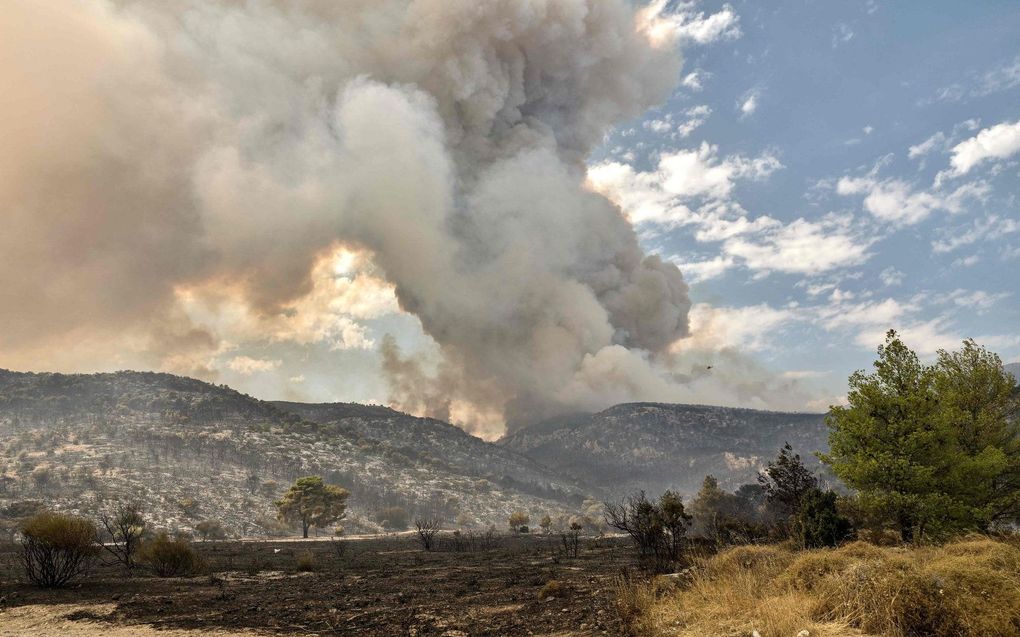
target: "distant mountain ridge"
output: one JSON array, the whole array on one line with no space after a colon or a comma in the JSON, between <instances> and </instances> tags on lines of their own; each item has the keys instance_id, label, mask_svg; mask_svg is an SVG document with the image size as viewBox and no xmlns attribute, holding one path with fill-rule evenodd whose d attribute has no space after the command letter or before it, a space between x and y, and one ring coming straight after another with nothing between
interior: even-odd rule
<instances>
[{"instance_id":1,"label":"distant mountain ridge","mask_svg":"<svg viewBox=\"0 0 1020 637\"><path fill-rule=\"evenodd\" d=\"M814 452L827 450L827 432L823 414L771 412L727 407L649 403L629 403L615 406L595 414L575 414L514 432L500 440L499 444L519 451L546 465L565 472L574 479L606 493L617 495L642 488L655 492L671 487L690 494L696 492L705 475L712 474L729 486L753 480L761 467L788 441L810 463Z\"/></svg>"},{"instance_id":2,"label":"distant mountain ridge","mask_svg":"<svg viewBox=\"0 0 1020 637\"><path fill-rule=\"evenodd\" d=\"M187 529L205 518L217 519L234 532L251 536L274 531L272 502L296 476L318 474L351 490L351 516L345 524L350 530L380 530L374 514L383 507L403 507L411 515L434 514L475 524L504 523L510 511L527 510L535 517L548 513L577 511L584 498L605 499L638 489L656 492L673 487L692 494L709 472L731 487L751 479L787 440L810 462L812 452L825 449L827 436L822 415L772 412L707 406L646 403L621 404L595 414L568 414L513 433L494 444L479 439L444 421L411 416L383 406L348 403L313 404L259 400L224 386L162 373L124 371L103 375L0 372L0 509L17 500L41 500L67 510L96 511L124 498L144 501L162 526Z\"/></svg>"},{"instance_id":3,"label":"distant mountain ridge","mask_svg":"<svg viewBox=\"0 0 1020 637\"><path fill-rule=\"evenodd\" d=\"M1020 362L1016 362L1012 363L1006 364L1004 366L1005 371L1012 374L1018 385L1020 385Z\"/></svg>"}]
</instances>

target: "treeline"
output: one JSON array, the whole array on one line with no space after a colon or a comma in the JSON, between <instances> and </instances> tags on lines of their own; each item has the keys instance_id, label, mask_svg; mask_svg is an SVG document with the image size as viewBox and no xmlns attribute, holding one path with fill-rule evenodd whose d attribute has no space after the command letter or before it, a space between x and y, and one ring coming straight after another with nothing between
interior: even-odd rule
<instances>
[{"instance_id":1,"label":"treeline","mask_svg":"<svg viewBox=\"0 0 1020 637\"><path fill-rule=\"evenodd\" d=\"M698 494L686 505L677 494L669 490L655 500L640 492L620 502L605 504L606 523L632 537L644 557L654 558L657 568L667 568L679 558L680 537L699 536L717 545L755 543L793 539L802 548L834 546L854 537L880 543L942 540L965 532L1009 531L1020 523L1020 389L997 355L967 339L959 351L940 350L934 363L926 364L890 330L870 374L859 370L850 377L847 405L832 407L826 421L830 431L830 452L818 456L842 483L842 493L822 485L788 443L760 474L757 481L727 493L711 475L706 477Z\"/></svg>"}]
</instances>

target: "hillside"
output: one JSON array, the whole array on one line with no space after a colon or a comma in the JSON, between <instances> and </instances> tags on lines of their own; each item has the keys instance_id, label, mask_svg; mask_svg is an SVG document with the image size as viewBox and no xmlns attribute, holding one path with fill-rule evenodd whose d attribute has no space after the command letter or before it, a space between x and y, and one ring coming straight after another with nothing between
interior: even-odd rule
<instances>
[{"instance_id":1,"label":"hillside","mask_svg":"<svg viewBox=\"0 0 1020 637\"><path fill-rule=\"evenodd\" d=\"M754 479L759 468L787 442L810 461L812 452L826 449L827 433L822 414L787 413L707 406L645 403L620 404L595 414L576 414L523 429L503 438L499 444L527 455L537 461L565 472L580 482L604 493L618 495L637 489L657 492L667 488L676 488L688 494L696 492L705 474L713 474L725 485L732 487Z\"/></svg>"},{"instance_id":2,"label":"hillside","mask_svg":"<svg viewBox=\"0 0 1020 637\"><path fill-rule=\"evenodd\" d=\"M1018 382L1018 385L1020 385L1020 362L1015 362L1008 364L1004 365L1004 368L1007 372L1011 373Z\"/></svg>"},{"instance_id":3,"label":"hillside","mask_svg":"<svg viewBox=\"0 0 1020 637\"><path fill-rule=\"evenodd\" d=\"M385 507L402 507L411 514L437 515L471 525L503 524L510 511L521 509L537 513L572 510L581 500L581 492L535 463L511 451L467 436L447 424L415 419L384 408L357 406L309 406L308 411L286 403L288 410L223 387L167 374L128 372L86 375L38 374L0 371L0 510L20 501L41 501L61 509L94 512L128 499L141 501L162 527L188 530L204 519L218 520L232 533L247 535L282 532L274 520L273 502L297 476L318 474L351 490L351 511L345 526L352 531L378 531L374 513ZM447 443L456 451L444 456L441 448ZM328 422L313 422L312 417L329 416Z\"/></svg>"},{"instance_id":4,"label":"hillside","mask_svg":"<svg viewBox=\"0 0 1020 637\"><path fill-rule=\"evenodd\" d=\"M347 403L328 403L312 404L276 401L272 405L306 420L332 427L340 427L370 439L386 441L397 451L423 457L451 472L487 476L499 484L539 496L579 501L580 491L555 472L512 449L488 443L451 424L436 419L414 417L385 407Z\"/></svg>"}]
</instances>

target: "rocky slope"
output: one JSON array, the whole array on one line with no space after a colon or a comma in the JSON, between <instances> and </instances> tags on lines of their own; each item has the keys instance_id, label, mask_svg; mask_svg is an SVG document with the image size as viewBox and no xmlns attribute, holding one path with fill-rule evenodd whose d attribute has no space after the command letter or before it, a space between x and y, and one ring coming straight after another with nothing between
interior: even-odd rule
<instances>
[{"instance_id":1,"label":"rocky slope","mask_svg":"<svg viewBox=\"0 0 1020 637\"><path fill-rule=\"evenodd\" d=\"M539 462L566 473L578 481L604 494L617 496L637 489L658 492L667 488L676 488L687 494L695 493L706 474L715 475L723 485L732 487L755 479L757 471L788 441L806 460L813 452L827 449L827 432L822 414L772 412L710 406L635 403L618 405L596 414L578 414L552 420L505 436L498 444L527 455Z\"/></svg>"},{"instance_id":2,"label":"rocky slope","mask_svg":"<svg viewBox=\"0 0 1020 637\"><path fill-rule=\"evenodd\" d=\"M323 425L340 427L371 439L385 441L398 452L425 458L450 472L485 476L502 486L557 500L577 501L580 491L558 473L511 449L486 442L449 423L431 418L418 418L385 407L347 403L328 403L314 404L274 401L273 405L284 411Z\"/></svg>"},{"instance_id":3,"label":"rocky slope","mask_svg":"<svg viewBox=\"0 0 1020 637\"><path fill-rule=\"evenodd\" d=\"M425 421L377 407L274 405L220 386L165 374L129 372L87 375L35 374L0 371L0 513L13 503L34 500L61 509L95 513L124 500L139 500L161 527L188 530L205 518L220 521L231 533L249 535L283 532L274 521L273 502L297 476L315 474L351 490L349 520L343 524L351 531L378 531L374 513L386 507L402 507L411 515L437 515L469 525L504 524L510 511L571 512L582 500L581 491L538 464L514 452L467 436L445 423Z\"/></svg>"}]
</instances>

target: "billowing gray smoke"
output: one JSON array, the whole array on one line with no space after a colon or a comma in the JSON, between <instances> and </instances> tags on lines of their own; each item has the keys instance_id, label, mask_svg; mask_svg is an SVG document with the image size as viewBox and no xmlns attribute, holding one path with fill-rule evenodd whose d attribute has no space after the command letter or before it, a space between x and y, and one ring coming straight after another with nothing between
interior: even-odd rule
<instances>
[{"instance_id":1,"label":"billowing gray smoke","mask_svg":"<svg viewBox=\"0 0 1020 637\"><path fill-rule=\"evenodd\" d=\"M205 281L238 290L259 311L270 315L308 291L314 261L340 243L369 250L406 311L414 314L441 349L442 361L435 371L403 357L389 341L382 348L396 403L421 411L447 416L451 405L524 423L564 409L598 407L609 384L631 398L647 398L645 376L674 388L662 354L688 330L688 290L677 267L641 253L632 227L608 201L584 188L584 159L610 126L664 99L678 77L679 54L653 45L627 0L116 0L10 0L0 30L0 65L6 93L0 106L0 202L6 230L0 234L0 344L28 351L134 330L157 361L182 346L205 343L205 336L174 311L174 289ZM652 397L675 397L661 388Z\"/></svg>"}]
</instances>

